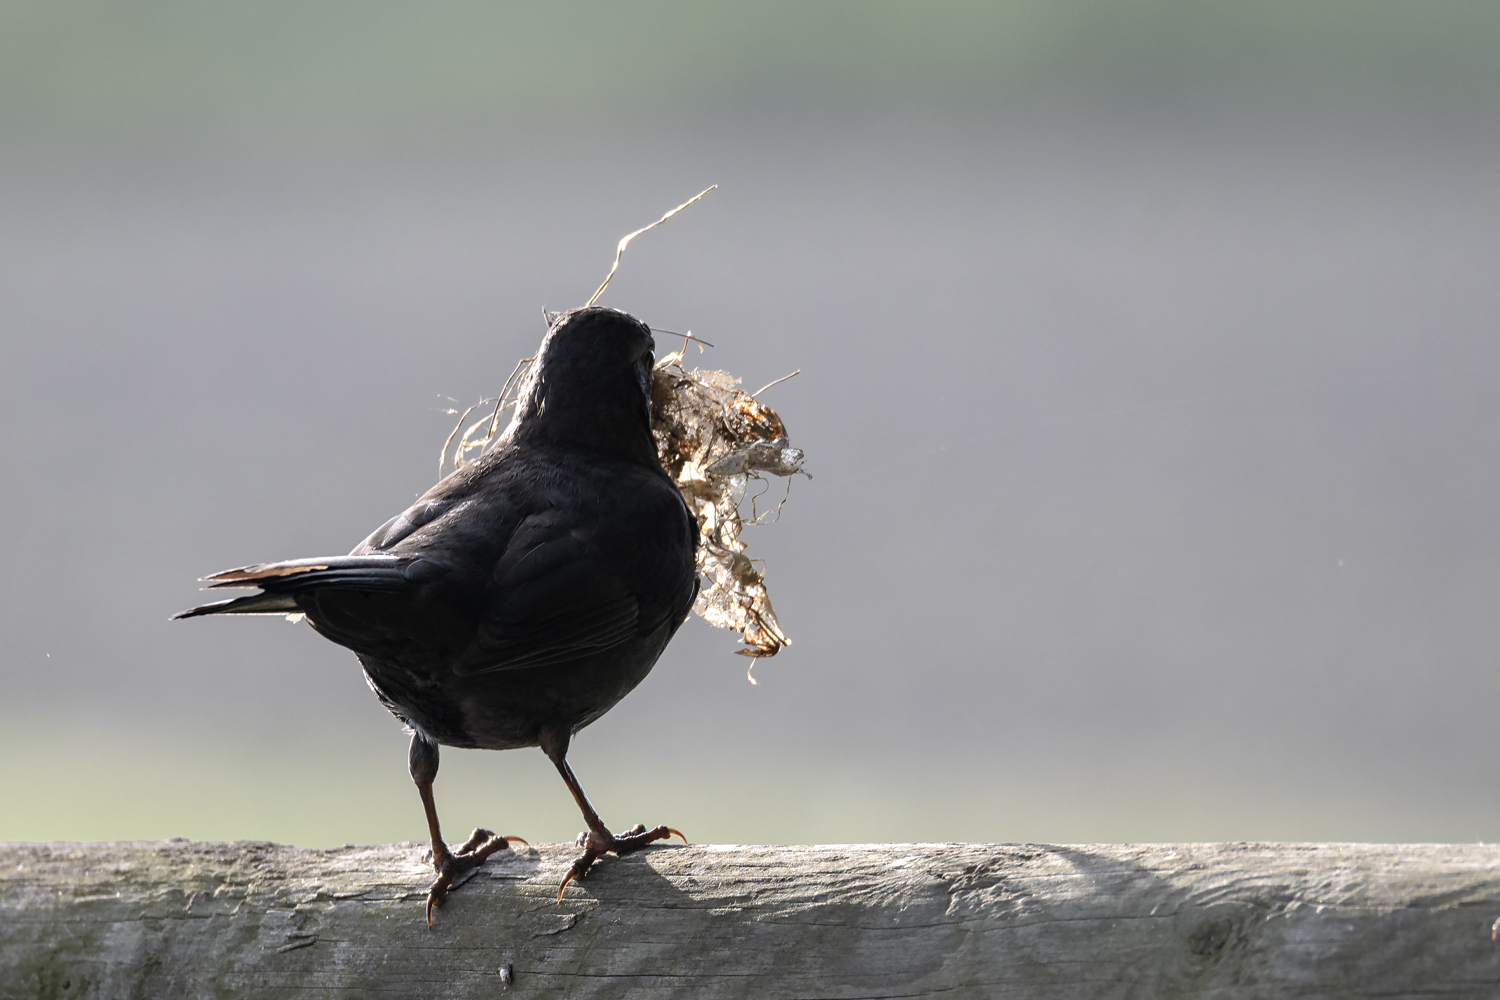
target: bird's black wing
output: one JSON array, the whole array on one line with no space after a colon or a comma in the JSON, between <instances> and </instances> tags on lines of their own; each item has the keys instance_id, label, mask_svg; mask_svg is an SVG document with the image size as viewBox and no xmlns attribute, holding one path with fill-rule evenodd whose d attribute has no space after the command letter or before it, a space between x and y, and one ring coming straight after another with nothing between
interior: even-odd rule
<instances>
[{"instance_id":1,"label":"bird's black wing","mask_svg":"<svg viewBox=\"0 0 1500 1000\"><path fill-rule=\"evenodd\" d=\"M674 626L685 617L693 599L695 580L687 512L674 488L625 492L632 500L604 514L554 508L528 517L517 527L490 577L484 611L474 640L453 665L460 676L558 664L586 658L652 633L675 616Z\"/></svg>"},{"instance_id":2,"label":"bird's black wing","mask_svg":"<svg viewBox=\"0 0 1500 1000\"><path fill-rule=\"evenodd\" d=\"M593 655L635 638L640 626L640 601L624 578L629 568L615 564L597 545L597 526L568 523L574 520L551 511L526 518L517 529L491 575L484 611L475 638L452 667L461 676L562 663Z\"/></svg>"}]
</instances>

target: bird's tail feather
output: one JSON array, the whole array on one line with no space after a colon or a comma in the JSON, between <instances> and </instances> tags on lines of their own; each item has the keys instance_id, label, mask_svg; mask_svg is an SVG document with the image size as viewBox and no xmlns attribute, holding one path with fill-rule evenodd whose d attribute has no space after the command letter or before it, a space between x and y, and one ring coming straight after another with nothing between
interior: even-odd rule
<instances>
[{"instance_id":1,"label":"bird's tail feather","mask_svg":"<svg viewBox=\"0 0 1500 1000\"><path fill-rule=\"evenodd\" d=\"M225 571L203 578L209 589L259 587L262 593L200 606L173 616L183 618L214 614L286 614L300 611L294 596L302 592L323 589L374 591L397 591L411 586L406 571L414 560L390 555L370 555L304 559L258 564Z\"/></svg>"},{"instance_id":2,"label":"bird's tail feather","mask_svg":"<svg viewBox=\"0 0 1500 1000\"><path fill-rule=\"evenodd\" d=\"M181 612L172 616L172 620L189 618L203 615L222 614L296 614L300 612L294 596L287 594L273 594L262 592L256 594L212 603Z\"/></svg>"}]
</instances>

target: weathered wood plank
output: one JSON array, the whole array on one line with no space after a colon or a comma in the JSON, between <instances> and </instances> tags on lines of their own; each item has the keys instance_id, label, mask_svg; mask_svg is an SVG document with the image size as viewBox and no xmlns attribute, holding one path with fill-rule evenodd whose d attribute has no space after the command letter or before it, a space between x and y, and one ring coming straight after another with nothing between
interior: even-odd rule
<instances>
[{"instance_id":1,"label":"weathered wood plank","mask_svg":"<svg viewBox=\"0 0 1500 1000\"><path fill-rule=\"evenodd\" d=\"M1123 998L1194 997L1500 997L1500 950L1489 931L1500 911L1500 847L1485 845L1166 845L1092 846L890 845L821 847L662 847L602 863L558 905L554 892L574 849L556 844L493 859L454 894L429 932L421 913L429 878L417 844L304 851L265 843L0 844L0 997L515 997L783 998L932 997Z\"/></svg>"}]
</instances>

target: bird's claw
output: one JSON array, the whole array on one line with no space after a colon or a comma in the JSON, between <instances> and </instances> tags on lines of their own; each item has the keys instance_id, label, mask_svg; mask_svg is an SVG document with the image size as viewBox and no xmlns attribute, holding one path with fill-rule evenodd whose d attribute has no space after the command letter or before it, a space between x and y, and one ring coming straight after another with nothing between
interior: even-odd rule
<instances>
[{"instance_id":1,"label":"bird's claw","mask_svg":"<svg viewBox=\"0 0 1500 1000\"><path fill-rule=\"evenodd\" d=\"M444 849L441 857L428 853L439 876L429 888L426 910L427 925L431 929L433 910L442 906L457 876L483 864L488 857L502 850L507 850L512 842L530 846L527 842L518 837L498 836L491 831L482 828L474 830L470 837L454 853Z\"/></svg>"},{"instance_id":2,"label":"bird's claw","mask_svg":"<svg viewBox=\"0 0 1500 1000\"><path fill-rule=\"evenodd\" d=\"M572 881L582 879L588 872L597 858L604 853L604 849L589 844L582 855L572 864L560 884L556 899L560 903L567 885Z\"/></svg>"},{"instance_id":3,"label":"bird's claw","mask_svg":"<svg viewBox=\"0 0 1500 1000\"><path fill-rule=\"evenodd\" d=\"M574 845L584 848L583 854L575 860L564 877L557 893L557 901L561 903L565 888L570 882L583 879L588 873L597 859L605 853L626 854L642 848L654 842L668 839L674 835L688 843L687 838L678 830L663 825L649 831L643 824L638 824L617 836L606 831L586 831L579 834Z\"/></svg>"}]
</instances>

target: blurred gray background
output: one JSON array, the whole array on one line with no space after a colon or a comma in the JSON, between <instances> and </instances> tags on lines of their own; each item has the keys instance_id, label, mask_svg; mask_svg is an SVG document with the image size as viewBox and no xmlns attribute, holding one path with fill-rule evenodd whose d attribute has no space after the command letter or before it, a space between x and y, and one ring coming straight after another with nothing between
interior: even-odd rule
<instances>
[{"instance_id":1,"label":"blurred gray background","mask_svg":"<svg viewBox=\"0 0 1500 1000\"><path fill-rule=\"evenodd\" d=\"M1500 527L1496 527L1500 282L1500 6L1478 2L612 4L288 3L6 3L0 13L0 459L6 532L0 588L0 839L263 838L314 846L423 837L399 726L375 703L350 653L280 619L166 621L199 600L196 577L246 562L343 552L433 482L451 405L490 395L545 332L541 312L581 304L605 274L616 240L712 182L719 191L633 245L603 302L718 345L695 363L731 370L753 388L800 367L767 395L810 458L779 524L747 532L793 646L747 679L731 635L692 618L643 687L575 741L574 764L610 824L670 822L701 842L1500 839L1494 715L1500 704ZM536 840L571 839L578 813L540 752L446 752L437 789L449 833L481 824Z\"/></svg>"}]
</instances>

